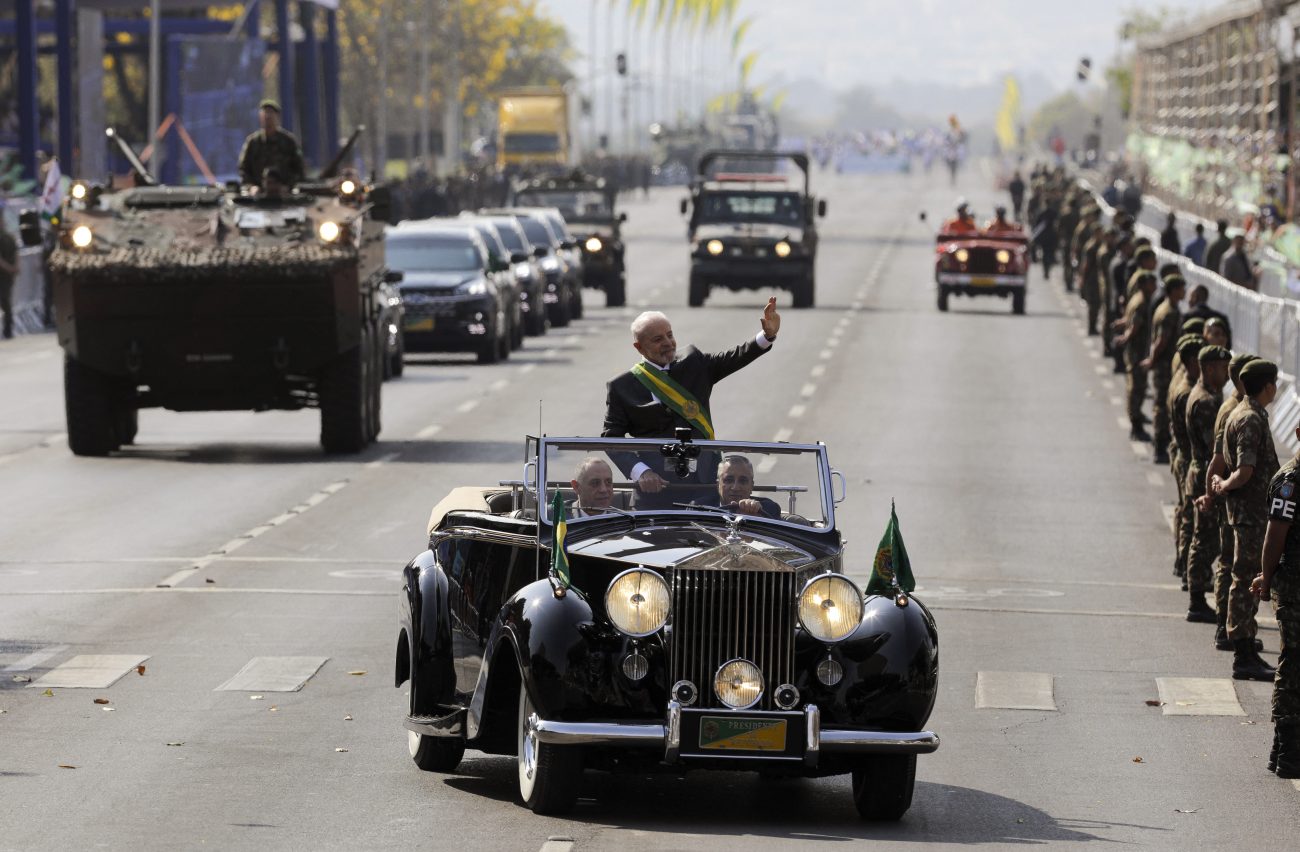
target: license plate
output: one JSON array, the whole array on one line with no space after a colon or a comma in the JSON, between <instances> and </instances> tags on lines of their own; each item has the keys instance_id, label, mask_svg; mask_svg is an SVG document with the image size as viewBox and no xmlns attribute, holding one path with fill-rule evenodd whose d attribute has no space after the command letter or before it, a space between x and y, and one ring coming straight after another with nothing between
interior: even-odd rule
<instances>
[{"instance_id":1,"label":"license plate","mask_svg":"<svg viewBox=\"0 0 1300 852\"><path fill-rule=\"evenodd\" d=\"M786 747L786 719L738 718L705 716L700 719L699 745L701 749L716 750L733 750L782 752Z\"/></svg>"},{"instance_id":2,"label":"license plate","mask_svg":"<svg viewBox=\"0 0 1300 852\"><path fill-rule=\"evenodd\" d=\"M433 331L435 327L435 319L432 317L424 317L426 318L407 319L404 325L405 331L422 332Z\"/></svg>"},{"instance_id":3,"label":"license plate","mask_svg":"<svg viewBox=\"0 0 1300 852\"><path fill-rule=\"evenodd\" d=\"M972 277L970 280L970 284L974 286L991 286L995 284L995 279L988 277Z\"/></svg>"}]
</instances>

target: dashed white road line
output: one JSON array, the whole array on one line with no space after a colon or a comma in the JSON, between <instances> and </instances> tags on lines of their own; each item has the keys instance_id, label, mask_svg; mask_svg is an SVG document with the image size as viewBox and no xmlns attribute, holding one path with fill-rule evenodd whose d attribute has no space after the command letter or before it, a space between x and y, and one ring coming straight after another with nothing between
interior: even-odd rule
<instances>
[{"instance_id":1,"label":"dashed white road line","mask_svg":"<svg viewBox=\"0 0 1300 852\"><path fill-rule=\"evenodd\" d=\"M829 349L823 349L819 354L819 358L822 360L830 360L833 356L834 353Z\"/></svg>"},{"instance_id":2,"label":"dashed white road line","mask_svg":"<svg viewBox=\"0 0 1300 852\"><path fill-rule=\"evenodd\" d=\"M1105 375L1111 371L1109 367L1104 364L1097 364L1094 368L1096 373L1099 375Z\"/></svg>"},{"instance_id":3,"label":"dashed white road line","mask_svg":"<svg viewBox=\"0 0 1300 852\"><path fill-rule=\"evenodd\" d=\"M1246 712L1240 705L1232 680L1225 678L1157 678L1156 682L1162 706L1162 713L1167 716L1183 715L1208 716L1245 716Z\"/></svg>"},{"instance_id":4,"label":"dashed white road line","mask_svg":"<svg viewBox=\"0 0 1300 852\"><path fill-rule=\"evenodd\" d=\"M1165 483L1164 479L1161 474L1155 471L1148 471L1146 476L1148 483L1155 487L1163 487Z\"/></svg>"},{"instance_id":5,"label":"dashed white road line","mask_svg":"<svg viewBox=\"0 0 1300 852\"><path fill-rule=\"evenodd\" d=\"M473 411L479 404L479 400L475 399L471 399L464 402L459 405L456 410L459 413L467 413Z\"/></svg>"},{"instance_id":6,"label":"dashed white road line","mask_svg":"<svg viewBox=\"0 0 1300 852\"><path fill-rule=\"evenodd\" d=\"M570 838L564 837L550 837L541 847L539 852L571 852L575 842Z\"/></svg>"},{"instance_id":7,"label":"dashed white road line","mask_svg":"<svg viewBox=\"0 0 1300 852\"><path fill-rule=\"evenodd\" d=\"M37 667L67 650L68 646L64 645L46 646L23 657L2 669L0 671L6 673L23 672Z\"/></svg>"},{"instance_id":8,"label":"dashed white road line","mask_svg":"<svg viewBox=\"0 0 1300 852\"><path fill-rule=\"evenodd\" d=\"M1127 417L1121 416L1116 419L1117 424L1121 430L1127 430L1131 428L1131 425Z\"/></svg>"},{"instance_id":9,"label":"dashed white road line","mask_svg":"<svg viewBox=\"0 0 1300 852\"><path fill-rule=\"evenodd\" d=\"M1056 711L1057 707L1054 699L1052 675L1047 673L981 671L977 673L976 690L976 707L982 709L998 709Z\"/></svg>"},{"instance_id":10,"label":"dashed white road line","mask_svg":"<svg viewBox=\"0 0 1300 852\"><path fill-rule=\"evenodd\" d=\"M1135 456L1143 460L1148 460L1150 457L1147 444L1139 441L1130 441L1130 447Z\"/></svg>"},{"instance_id":11,"label":"dashed white road line","mask_svg":"<svg viewBox=\"0 0 1300 852\"><path fill-rule=\"evenodd\" d=\"M817 384L809 382L811 383L805 383L801 389L800 394L801 397L806 399L811 397L817 392Z\"/></svg>"},{"instance_id":12,"label":"dashed white road line","mask_svg":"<svg viewBox=\"0 0 1300 852\"><path fill-rule=\"evenodd\" d=\"M364 469L377 469L400 457L400 452L393 452L371 461L364 465Z\"/></svg>"},{"instance_id":13,"label":"dashed white road line","mask_svg":"<svg viewBox=\"0 0 1300 852\"><path fill-rule=\"evenodd\" d=\"M1108 378L1102 380L1101 384L1104 389L1108 390L1114 390L1116 385L1115 380Z\"/></svg>"},{"instance_id":14,"label":"dashed white road line","mask_svg":"<svg viewBox=\"0 0 1300 852\"><path fill-rule=\"evenodd\" d=\"M271 692L297 692L322 668L329 658L325 657L254 657L227 681L213 690L218 691Z\"/></svg>"},{"instance_id":15,"label":"dashed white road line","mask_svg":"<svg viewBox=\"0 0 1300 852\"><path fill-rule=\"evenodd\" d=\"M425 440L433 437L442 431L442 426L438 424L432 424L423 428L416 433L415 438L418 440Z\"/></svg>"},{"instance_id":16,"label":"dashed white road line","mask_svg":"<svg viewBox=\"0 0 1300 852\"><path fill-rule=\"evenodd\" d=\"M498 379L489 385L488 390L490 392L498 392L509 386L509 381L505 379Z\"/></svg>"},{"instance_id":17,"label":"dashed white road line","mask_svg":"<svg viewBox=\"0 0 1300 852\"><path fill-rule=\"evenodd\" d=\"M30 689L73 688L106 689L149 659L149 655L78 655L50 671L26 687Z\"/></svg>"},{"instance_id":18,"label":"dashed white road line","mask_svg":"<svg viewBox=\"0 0 1300 852\"><path fill-rule=\"evenodd\" d=\"M522 375L526 375L536 369L536 363L528 363L520 368L518 372Z\"/></svg>"},{"instance_id":19,"label":"dashed white road line","mask_svg":"<svg viewBox=\"0 0 1300 852\"><path fill-rule=\"evenodd\" d=\"M797 404L792 406L788 413L788 416L793 419L802 418L806 412L806 406L802 404Z\"/></svg>"},{"instance_id":20,"label":"dashed white road line","mask_svg":"<svg viewBox=\"0 0 1300 852\"><path fill-rule=\"evenodd\" d=\"M788 442L793 434L792 430L788 428L782 428L778 430L773 439L774 443Z\"/></svg>"},{"instance_id":21,"label":"dashed white road line","mask_svg":"<svg viewBox=\"0 0 1300 852\"><path fill-rule=\"evenodd\" d=\"M1115 406L1124 406L1125 401L1122 397L1118 396L1112 396L1109 398L1111 404Z\"/></svg>"}]
</instances>

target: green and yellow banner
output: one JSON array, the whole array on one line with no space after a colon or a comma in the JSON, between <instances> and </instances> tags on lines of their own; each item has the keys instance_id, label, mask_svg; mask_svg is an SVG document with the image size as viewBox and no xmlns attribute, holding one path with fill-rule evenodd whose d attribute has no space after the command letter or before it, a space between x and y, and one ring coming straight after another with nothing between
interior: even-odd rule
<instances>
[{"instance_id":1,"label":"green and yellow banner","mask_svg":"<svg viewBox=\"0 0 1300 852\"><path fill-rule=\"evenodd\" d=\"M562 494L557 488L552 504L551 513L553 525L553 535L551 561L551 573L562 587L567 588L571 585L569 565L565 548L565 541L567 534L566 510Z\"/></svg>"},{"instance_id":2,"label":"green and yellow banner","mask_svg":"<svg viewBox=\"0 0 1300 852\"><path fill-rule=\"evenodd\" d=\"M883 595L891 595L899 591L910 593L915 589L915 582L899 526L894 506L891 500L891 516L884 534L878 546L871 576L866 589L866 594Z\"/></svg>"}]
</instances>

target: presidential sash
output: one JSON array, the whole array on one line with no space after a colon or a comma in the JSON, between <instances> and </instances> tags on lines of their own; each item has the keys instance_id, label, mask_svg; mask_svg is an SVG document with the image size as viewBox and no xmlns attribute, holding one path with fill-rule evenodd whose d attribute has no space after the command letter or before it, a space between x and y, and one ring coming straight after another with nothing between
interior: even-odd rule
<instances>
[{"instance_id":1,"label":"presidential sash","mask_svg":"<svg viewBox=\"0 0 1300 852\"><path fill-rule=\"evenodd\" d=\"M671 410L690 423L708 439L714 439L715 435L708 410L686 389L674 380L665 372L646 362L639 362L631 368L632 375Z\"/></svg>"}]
</instances>

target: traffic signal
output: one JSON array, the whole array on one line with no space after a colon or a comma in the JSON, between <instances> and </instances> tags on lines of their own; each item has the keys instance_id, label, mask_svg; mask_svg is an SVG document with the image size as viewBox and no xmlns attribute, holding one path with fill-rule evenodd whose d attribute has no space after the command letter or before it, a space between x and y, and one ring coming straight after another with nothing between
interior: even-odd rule
<instances>
[{"instance_id":1,"label":"traffic signal","mask_svg":"<svg viewBox=\"0 0 1300 852\"><path fill-rule=\"evenodd\" d=\"M619 76L626 76L628 68L626 54L621 52L616 55L616 71Z\"/></svg>"},{"instance_id":2,"label":"traffic signal","mask_svg":"<svg viewBox=\"0 0 1300 852\"><path fill-rule=\"evenodd\" d=\"M1090 58L1085 56L1080 59L1076 72L1078 81L1086 83L1090 75L1092 63Z\"/></svg>"}]
</instances>

